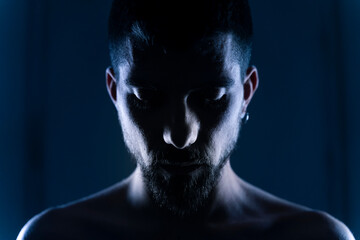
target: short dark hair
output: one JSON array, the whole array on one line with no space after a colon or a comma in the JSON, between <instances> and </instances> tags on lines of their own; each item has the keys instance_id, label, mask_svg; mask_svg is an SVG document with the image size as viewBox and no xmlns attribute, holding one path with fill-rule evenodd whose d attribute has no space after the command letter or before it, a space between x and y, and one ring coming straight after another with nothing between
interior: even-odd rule
<instances>
[{"instance_id":1,"label":"short dark hair","mask_svg":"<svg viewBox=\"0 0 360 240\"><path fill-rule=\"evenodd\" d=\"M148 46L156 44L165 48L169 48L182 49L192 45L197 41L219 34L232 34L241 51L241 59L239 59L241 66L243 77L249 65L251 53L253 30L251 14L250 8L248 0L177 0L173 1L165 0L113 0L109 18L109 46L111 62L116 74L117 67L123 60L127 61L131 60L131 48Z\"/></svg>"}]
</instances>

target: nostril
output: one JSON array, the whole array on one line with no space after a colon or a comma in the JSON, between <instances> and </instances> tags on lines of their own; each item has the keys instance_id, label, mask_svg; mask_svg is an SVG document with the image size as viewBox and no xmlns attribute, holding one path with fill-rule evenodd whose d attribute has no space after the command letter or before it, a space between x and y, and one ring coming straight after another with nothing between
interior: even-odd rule
<instances>
[{"instance_id":1,"label":"nostril","mask_svg":"<svg viewBox=\"0 0 360 240\"><path fill-rule=\"evenodd\" d=\"M177 148L179 149L183 149L184 148L186 144L186 140L184 136L182 140L181 141L179 134L177 133L179 130L178 128L175 132L175 130L170 130L170 128L165 128L164 131L163 138L165 142L166 143L172 145Z\"/></svg>"},{"instance_id":2,"label":"nostril","mask_svg":"<svg viewBox=\"0 0 360 240\"><path fill-rule=\"evenodd\" d=\"M178 129L180 128L175 129L171 129L167 127L164 130L163 135L163 139L165 143L170 144L177 148L178 149L183 149L189 146L195 142L197 138L197 131L196 133L191 129Z\"/></svg>"},{"instance_id":3,"label":"nostril","mask_svg":"<svg viewBox=\"0 0 360 240\"><path fill-rule=\"evenodd\" d=\"M167 121L164 127L163 135L163 139L165 143L170 144L179 149L185 148L196 142L200 126L200 123L197 118L195 114L190 109L187 105L186 100L188 98L185 98L185 102L181 102L181 103L178 107L174 107L169 111L169 115L167 117Z\"/></svg>"}]
</instances>

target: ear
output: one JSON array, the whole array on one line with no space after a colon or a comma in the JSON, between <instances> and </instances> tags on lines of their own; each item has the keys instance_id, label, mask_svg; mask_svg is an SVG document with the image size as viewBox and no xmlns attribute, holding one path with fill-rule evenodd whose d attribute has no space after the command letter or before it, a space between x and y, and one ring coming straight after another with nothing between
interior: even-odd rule
<instances>
[{"instance_id":1,"label":"ear","mask_svg":"<svg viewBox=\"0 0 360 240\"><path fill-rule=\"evenodd\" d=\"M117 88L115 74L113 68L109 67L106 70L106 84L109 95L115 105L117 98Z\"/></svg>"},{"instance_id":2,"label":"ear","mask_svg":"<svg viewBox=\"0 0 360 240\"><path fill-rule=\"evenodd\" d=\"M256 67L254 66L252 66L247 69L247 71L246 76L243 84L244 94L243 98L244 98L242 113L241 117L244 117L246 113L247 108L254 94L258 87L259 83L258 72Z\"/></svg>"}]
</instances>

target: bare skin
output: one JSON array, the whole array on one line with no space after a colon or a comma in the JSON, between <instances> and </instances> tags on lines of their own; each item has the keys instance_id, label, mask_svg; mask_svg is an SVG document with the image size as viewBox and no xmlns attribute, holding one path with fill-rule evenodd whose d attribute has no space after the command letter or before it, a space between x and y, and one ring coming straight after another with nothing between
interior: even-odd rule
<instances>
[{"instance_id":1,"label":"bare skin","mask_svg":"<svg viewBox=\"0 0 360 240\"><path fill-rule=\"evenodd\" d=\"M151 51L131 52L134 57L141 56L136 62L118 66L117 77L113 69L107 68L106 81L109 94L117 110L126 145L137 162L137 168L129 178L99 193L74 203L50 209L35 217L27 223L18 236L18 240L47 239L233 239L257 240L336 239L350 240L354 239L345 225L327 214L296 205L271 195L243 181L235 174L230 165L230 156L237 139L241 120L258 86L258 75L255 67L247 68L246 75L242 80L238 52L230 34L218 39L222 48L217 50L222 61L212 62L212 57L194 54L193 52L155 53ZM160 205L153 196L157 188L165 188L164 184L177 187L180 191L189 185L191 199L176 199L188 203L190 207L198 203L198 210L182 216L177 215ZM153 183L155 191L151 189L149 181L153 181L154 175L146 176L147 171L166 181ZM202 186L191 188L191 183L201 182L201 175L207 180L212 179L208 185L206 180ZM169 187L161 197L183 196L177 192L171 194ZM152 97L147 98L155 87L156 91L155 97L162 96L152 104ZM155 148L162 152L157 160L152 153ZM179 175L183 176L184 184L174 181ZM199 158L192 157L194 152L199 153ZM219 174L210 175L218 170ZM210 83L212 87L208 95ZM206 192L207 187L212 191Z\"/></svg>"},{"instance_id":2,"label":"bare skin","mask_svg":"<svg viewBox=\"0 0 360 240\"><path fill-rule=\"evenodd\" d=\"M288 202L273 196L243 181L234 174L228 164L224 169L224 173L231 177L220 181L232 181L230 187L226 190L217 188L218 198L213 202L207 215L192 219L177 219L160 212L158 208L150 203L145 199L134 199L133 187L138 188L138 178L140 174L138 169L126 180L90 197L71 204L48 210L33 218L23 229L17 240L24 239L155 239L274 239L280 240L285 239L354 239L350 232L345 225L325 213L311 210ZM232 194L225 198L223 194Z\"/></svg>"}]
</instances>

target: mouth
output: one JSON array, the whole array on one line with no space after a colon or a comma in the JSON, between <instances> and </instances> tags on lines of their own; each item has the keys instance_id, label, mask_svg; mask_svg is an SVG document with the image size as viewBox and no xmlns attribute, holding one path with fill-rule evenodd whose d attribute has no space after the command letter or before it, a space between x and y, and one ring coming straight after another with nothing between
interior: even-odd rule
<instances>
[{"instance_id":1,"label":"mouth","mask_svg":"<svg viewBox=\"0 0 360 240\"><path fill-rule=\"evenodd\" d=\"M203 164L163 164L159 166L161 167L161 168L171 175L187 175L191 174L195 172L204 166Z\"/></svg>"}]
</instances>

